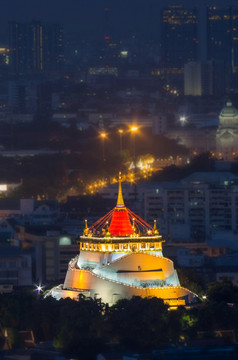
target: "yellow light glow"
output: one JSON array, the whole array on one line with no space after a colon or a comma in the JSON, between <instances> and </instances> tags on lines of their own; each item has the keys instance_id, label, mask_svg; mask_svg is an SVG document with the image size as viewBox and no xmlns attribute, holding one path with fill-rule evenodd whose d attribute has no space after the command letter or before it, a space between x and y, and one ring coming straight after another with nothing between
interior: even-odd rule
<instances>
[{"instance_id":1,"label":"yellow light glow","mask_svg":"<svg viewBox=\"0 0 238 360\"><path fill-rule=\"evenodd\" d=\"M5 184L1 184L0 187L0 191L7 191L7 185Z\"/></svg>"},{"instance_id":2,"label":"yellow light glow","mask_svg":"<svg viewBox=\"0 0 238 360\"><path fill-rule=\"evenodd\" d=\"M118 132L121 134L123 134L124 130L123 132L123 129L119 129Z\"/></svg>"},{"instance_id":3,"label":"yellow light glow","mask_svg":"<svg viewBox=\"0 0 238 360\"><path fill-rule=\"evenodd\" d=\"M130 129L131 132L137 132L138 131L138 127L136 126L131 126Z\"/></svg>"},{"instance_id":4,"label":"yellow light glow","mask_svg":"<svg viewBox=\"0 0 238 360\"><path fill-rule=\"evenodd\" d=\"M105 132L101 132L100 134L101 138L105 138L106 137L106 133Z\"/></svg>"}]
</instances>

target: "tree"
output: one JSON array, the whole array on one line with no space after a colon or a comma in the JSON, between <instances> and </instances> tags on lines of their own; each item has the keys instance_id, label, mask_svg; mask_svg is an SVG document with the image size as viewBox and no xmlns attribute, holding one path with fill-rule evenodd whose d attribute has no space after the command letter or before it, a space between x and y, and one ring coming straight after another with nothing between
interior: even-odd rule
<instances>
[{"instance_id":1,"label":"tree","mask_svg":"<svg viewBox=\"0 0 238 360\"><path fill-rule=\"evenodd\" d=\"M225 278L220 282L216 282L212 284L208 287L207 294L209 301L214 302L219 302L238 303L238 287L233 285L233 284L229 279Z\"/></svg>"},{"instance_id":2,"label":"tree","mask_svg":"<svg viewBox=\"0 0 238 360\"><path fill-rule=\"evenodd\" d=\"M120 300L108 310L107 330L111 337L111 341L118 341L124 349L137 350L143 351L154 348L167 341L166 318L168 307L164 304L163 300L154 297L152 298L143 298L136 296L129 300L125 299Z\"/></svg>"}]
</instances>

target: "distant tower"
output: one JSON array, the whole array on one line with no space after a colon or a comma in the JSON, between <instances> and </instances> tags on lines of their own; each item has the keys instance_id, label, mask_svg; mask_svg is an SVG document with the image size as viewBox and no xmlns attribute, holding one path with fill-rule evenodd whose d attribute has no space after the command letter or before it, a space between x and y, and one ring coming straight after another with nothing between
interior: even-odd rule
<instances>
[{"instance_id":1,"label":"distant tower","mask_svg":"<svg viewBox=\"0 0 238 360\"><path fill-rule=\"evenodd\" d=\"M181 5L173 5L162 10L161 33L161 53L163 62L166 67L183 68L184 64L191 61L196 61L198 54L198 22L196 9L186 9Z\"/></svg>"},{"instance_id":2,"label":"distant tower","mask_svg":"<svg viewBox=\"0 0 238 360\"><path fill-rule=\"evenodd\" d=\"M238 9L234 7L220 8L215 6L211 6L207 8L207 49L208 59L211 60L223 61L226 68L226 72L238 72Z\"/></svg>"},{"instance_id":3,"label":"distant tower","mask_svg":"<svg viewBox=\"0 0 238 360\"><path fill-rule=\"evenodd\" d=\"M57 24L43 23L39 21L34 21L27 23L9 22L9 31L10 67L12 74L17 75L24 75L57 71L63 59L63 30L62 26Z\"/></svg>"},{"instance_id":4,"label":"distant tower","mask_svg":"<svg viewBox=\"0 0 238 360\"><path fill-rule=\"evenodd\" d=\"M208 60L222 60L231 71L232 65L232 8L217 8L216 6L212 6L207 8L207 48Z\"/></svg>"}]
</instances>

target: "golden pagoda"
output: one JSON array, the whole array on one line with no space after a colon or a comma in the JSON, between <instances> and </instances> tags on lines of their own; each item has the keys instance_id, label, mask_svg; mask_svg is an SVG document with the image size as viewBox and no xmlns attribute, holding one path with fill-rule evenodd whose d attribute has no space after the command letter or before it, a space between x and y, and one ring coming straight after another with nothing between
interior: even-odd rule
<instances>
[{"instance_id":1,"label":"golden pagoda","mask_svg":"<svg viewBox=\"0 0 238 360\"><path fill-rule=\"evenodd\" d=\"M80 254L70 261L64 284L56 287L50 291L50 295L57 299L69 297L77 300L80 294L94 298L99 298L110 305L122 298L130 298L134 295L144 297L155 297L162 298L169 306L189 305L195 302L197 298L196 294L181 286L172 261L164 257L162 251L162 237L159 233L155 221L152 227L141 218L126 207L123 199L121 183L121 177L119 177L117 204L113 209L89 227L85 220L85 228L80 239Z\"/></svg>"}]
</instances>

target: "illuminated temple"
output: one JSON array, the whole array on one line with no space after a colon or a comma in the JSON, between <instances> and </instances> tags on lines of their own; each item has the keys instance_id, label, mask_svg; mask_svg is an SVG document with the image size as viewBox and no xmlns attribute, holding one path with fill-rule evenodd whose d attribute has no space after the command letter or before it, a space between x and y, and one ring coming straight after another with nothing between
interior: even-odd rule
<instances>
[{"instance_id":1,"label":"illuminated temple","mask_svg":"<svg viewBox=\"0 0 238 360\"><path fill-rule=\"evenodd\" d=\"M89 227L86 220L83 234L80 238L80 254L70 261L64 284L56 287L50 291L50 295L57 299L69 297L77 300L79 294L94 298L101 298L103 302L111 304L122 298L130 298L134 295L144 297L154 297L162 298L169 306L188 305L196 301L196 295L187 289L180 286L179 280L172 261L162 255L162 245L163 241L154 221L153 228L142 219L127 208L124 203L120 178L117 202L116 206L108 213Z\"/></svg>"}]
</instances>

